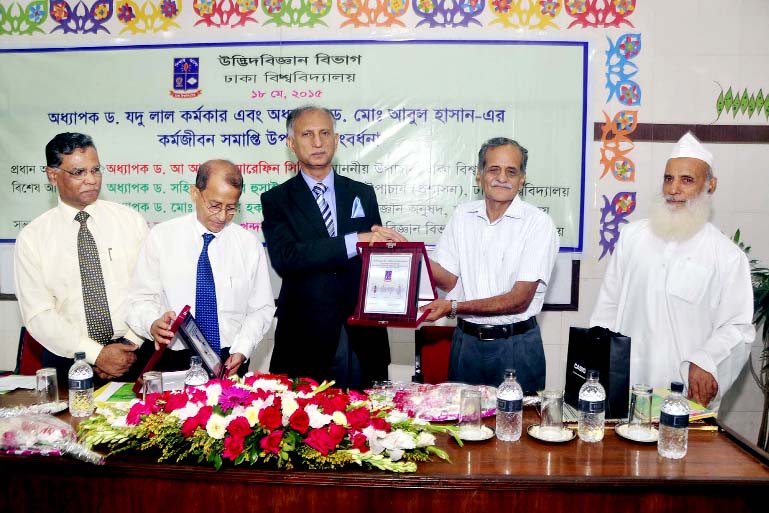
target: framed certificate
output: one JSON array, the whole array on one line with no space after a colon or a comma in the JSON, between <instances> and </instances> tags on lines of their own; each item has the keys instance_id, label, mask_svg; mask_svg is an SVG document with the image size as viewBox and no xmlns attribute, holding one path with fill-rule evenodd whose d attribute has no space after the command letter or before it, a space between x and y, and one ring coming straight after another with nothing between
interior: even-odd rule
<instances>
[{"instance_id":1,"label":"framed certificate","mask_svg":"<svg viewBox=\"0 0 769 513\"><path fill-rule=\"evenodd\" d=\"M204 368L208 373L210 378L221 378L225 369L220 357L212 348L189 311L189 306L182 310L187 312L179 325L177 333L186 346L195 354L201 357L202 363Z\"/></svg>"},{"instance_id":2,"label":"framed certificate","mask_svg":"<svg viewBox=\"0 0 769 513\"><path fill-rule=\"evenodd\" d=\"M221 377L224 370L224 366L220 358L210 346L191 315L189 305L185 305L168 330L178 335L188 348L192 350L194 354L200 356L204 367L208 373L210 378ZM137 396L141 393L144 373L153 370L168 346L161 343L159 348L152 355L131 389Z\"/></svg>"},{"instance_id":3,"label":"framed certificate","mask_svg":"<svg viewBox=\"0 0 769 513\"><path fill-rule=\"evenodd\" d=\"M437 298L437 295L425 247L422 242L391 243L379 242L372 245L365 243L358 243L357 247L362 260L362 270L358 302L355 314L348 319L349 324L362 325L404 327L416 327L425 319L429 312L419 313L419 307Z\"/></svg>"}]
</instances>

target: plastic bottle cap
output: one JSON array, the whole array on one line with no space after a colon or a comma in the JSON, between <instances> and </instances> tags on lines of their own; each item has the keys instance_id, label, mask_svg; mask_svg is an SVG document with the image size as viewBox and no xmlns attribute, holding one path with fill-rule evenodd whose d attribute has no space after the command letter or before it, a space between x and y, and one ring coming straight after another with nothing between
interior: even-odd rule
<instances>
[{"instance_id":1,"label":"plastic bottle cap","mask_svg":"<svg viewBox=\"0 0 769 513\"><path fill-rule=\"evenodd\" d=\"M85 352L75 352L74 355L74 359L76 360L85 359Z\"/></svg>"},{"instance_id":2,"label":"plastic bottle cap","mask_svg":"<svg viewBox=\"0 0 769 513\"><path fill-rule=\"evenodd\" d=\"M599 378L599 371L597 370L588 370L588 379L593 379L598 380Z\"/></svg>"},{"instance_id":3,"label":"plastic bottle cap","mask_svg":"<svg viewBox=\"0 0 769 513\"><path fill-rule=\"evenodd\" d=\"M684 389L684 384L681 382L674 381L676 382L671 382L671 391L673 392L682 393Z\"/></svg>"},{"instance_id":4,"label":"plastic bottle cap","mask_svg":"<svg viewBox=\"0 0 769 513\"><path fill-rule=\"evenodd\" d=\"M505 372L505 378L516 378L516 370L514 369L506 369Z\"/></svg>"}]
</instances>

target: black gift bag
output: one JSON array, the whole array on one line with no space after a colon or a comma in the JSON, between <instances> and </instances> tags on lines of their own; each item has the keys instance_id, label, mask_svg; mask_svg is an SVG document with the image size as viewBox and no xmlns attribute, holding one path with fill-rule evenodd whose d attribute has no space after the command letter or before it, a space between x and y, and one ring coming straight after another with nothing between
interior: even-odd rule
<instances>
[{"instance_id":1,"label":"black gift bag","mask_svg":"<svg viewBox=\"0 0 769 513\"><path fill-rule=\"evenodd\" d=\"M602 327L581 328L570 327L564 400L572 406L578 409L578 398L579 390L586 380L587 371L593 369L599 371L599 381L606 390L607 396L605 415L606 419L625 419L628 413L631 338Z\"/></svg>"}]
</instances>

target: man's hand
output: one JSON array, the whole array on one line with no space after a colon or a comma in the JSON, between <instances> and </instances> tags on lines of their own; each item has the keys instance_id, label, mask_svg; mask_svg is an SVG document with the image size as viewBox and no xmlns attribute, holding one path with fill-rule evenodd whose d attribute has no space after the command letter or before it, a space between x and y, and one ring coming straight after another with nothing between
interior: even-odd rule
<instances>
[{"instance_id":1,"label":"man's hand","mask_svg":"<svg viewBox=\"0 0 769 513\"><path fill-rule=\"evenodd\" d=\"M176 313L173 311L167 311L159 318L152 323L150 333L154 340L156 350L159 349L159 344L163 344L167 345L170 344L175 334L170 329L171 326L176 317Z\"/></svg>"},{"instance_id":2,"label":"man's hand","mask_svg":"<svg viewBox=\"0 0 769 513\"><path fill-rule=\"evenodd\" d=\"M377 225L373 225L370 232L358 233L358 242L368 242L370 245L375 242L407 242L407 239L397 231Z\"/></svg>"},{"instance_id":3,"label":"man's hand","mask_svg":"<svg viewBox=\"0 0 769 513\"><path fill-rule=\"evenodd\" d=\"M232 353L228 358L225 363L226 372L224 373L229 376L236 374L240 366L245 360L244 354L239 353Z\"/></svg>"},{"instance_id":4,"label":"man's hand","mask_svg":"<svg viewBox=\"0 0 769 513\"><path fill-rule=\"evenodd\" d=\"M706 406L714 399L718 391L718 383L712 375L695 364L690 362L688 377L688 398Z\"/></svg>"},{"instance_id":5,"label":"man's hand","mask_svg":"<svg viewBox=\"0 0 769 513\"><path fill-rule=\"evenodd\" d=\"M97 374L104 379L111 379L119 377L126 373L137 358L135 352L139 347L132 343L114 343L104 347L100 352L94 364Z\"/></svg>"},{"instance_id":6,"label":"man's hand","mask_svg":"<svg viewBox=\"0 0 769 513\"><path fill-rule=\"evenodd\" d=\"M426 318L427 321L435 321L448 315L451 311L451 301L444 299L437 299L426 305L419 308L419 312L423 312L429 310L431 311Z\"/></svg>"}]
</instances>

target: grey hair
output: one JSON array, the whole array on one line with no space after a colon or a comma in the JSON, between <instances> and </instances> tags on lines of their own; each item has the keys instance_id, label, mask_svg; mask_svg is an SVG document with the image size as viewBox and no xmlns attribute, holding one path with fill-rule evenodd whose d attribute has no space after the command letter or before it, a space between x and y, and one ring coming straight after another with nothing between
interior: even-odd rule
<instances>
[{"instance_id":1,"label":"grey hair","mask_svg":"<svg viewBox=\"0 0 769 513\"><path fill-rule=\"evenodd\" d=\"M334 131L336 131L336 120L332 112L326 108L314 105L306 105L294 109L287 115L286 122L287 133L289 137L294 137L293 129L296 119L306 112L315 111L319 111L325 113L331 121Z\"/></svg>"},{"instance_id":2,"label":"grey hair","mask_svg":"<svg viewBox=\"0 0 769 513\"><path fill-rule=\"evenodd\" d=\"M486 161L486 154L489 149L503 146L510 145L516 148L521 152L522 156L521 168L520 171L525 174L528 160L528 150L522 146L517 141L504 137L496 137L488 140L481 146L478 155L478 169L477 171L480 175L484 169Z\"/></svg>"}]
</instances>

